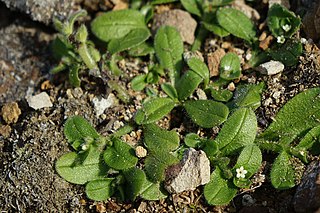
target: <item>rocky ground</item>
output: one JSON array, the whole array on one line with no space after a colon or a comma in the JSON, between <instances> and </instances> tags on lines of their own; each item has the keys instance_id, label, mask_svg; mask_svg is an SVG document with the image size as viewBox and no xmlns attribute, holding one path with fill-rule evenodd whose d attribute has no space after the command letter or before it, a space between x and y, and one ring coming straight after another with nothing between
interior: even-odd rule
<instances>
[{"instance_id":1,"label":"rocky ground","mask_svg":"<svg viewBox=\"0 0 320 213\"><path fill-rule=\"evenodd\" d=\"M65 153L71 150L63 134L63 125L67 117L78 114L90 121L102 135L107 135L121 126L126 121L132 117L144 94L130 90L129 80L141 70L145 64L132 60L124 61L120 66L127 76L119 80L128 90L132 98L130 104L124 104L102 83L90 77L85 77L83 86L79 88L72 88L63 74L54 76L49 73L50 68L56 63L53 59L50 50L50 44L56 33L50 25L46 25L55 12L62 16L66 16L66 9L56 5L49 9L49 17L42 17L34 8L35 2L29 1L27 9L20 5L13 5L12 1L6 1L0 4L0 106L1 110L0 127L0 212L188 212L308 212L313 212L320 208L320 191L319 178L320 164L317 159L308 167L300 185L290 190L278 191L273 188L268 179L257 181L257 187L248 191L244 191L237 195L230 205L221 207L207 206L202 193L201 187L196 190L171 195L167 199L158 201L145 201L139 198L133 203L122 203L114 199L110 199L104 202L94 202L87 199L84 191L84 187L68 183L57 174L54 167L56 160ZM244 81L250 82L265 81L267 86L262 98L262 106L257 109L259 126L262 130L269 124L282 106L292 97L305 89L320 86L320 52L316 45L311 41L304 44L304 54L300 58L299 65L272 76L257 76L253 74L246 74ZM83 0L81 4L76 2L73 8L84 7L91 11L108 9L107 1L101 1L94 6ZM107 110L98 116L95 101L103 98L110 101L110 105ZM268 160L273 158L272 154L264 153L264 165L260 174L268 174L270 167ZM141 131L125 136L126 141L133 145L140 140ZM212 51L212 38L208 38L203 56ZM315 8L311 1L298 1L306 8ZM222 48L228 48L227 44L218 41L216 45ZM316 34L302 34L311 38L317 41ZM12 11L6 7L18 7L19 11ZM301 8L297 2L291 5L297 8ZM41 93L44 97L34 96ZM164 126L169 121L163 121ZM32 12L30 16L25 14Z\"/></svg>"}]
</instances>

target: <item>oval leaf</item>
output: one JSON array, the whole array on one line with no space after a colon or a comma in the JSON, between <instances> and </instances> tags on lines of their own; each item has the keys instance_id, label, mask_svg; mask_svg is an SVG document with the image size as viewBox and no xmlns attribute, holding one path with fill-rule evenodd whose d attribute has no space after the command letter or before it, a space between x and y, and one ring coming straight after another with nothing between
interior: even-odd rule
<instances>
[{"instance_id":1,"label":"oval leaf","mask_svg":"<svg viewBox=\"0 0 320 213\"><path fill-rule=\"evenodd\" d=\"M176 85L176 89L178 94L179 100L184 100L191 96L196 89L198 87L202 80L202 77L192 70L188 70L179 80Z\"/></svg>"},{"instance_id":2,"label":"oval leaf","mask_svg":"<svg viewBox=\"0 0 320 213\"><path fill-rule=\"evenodd\" d=\"M291 188L295 186L294 179L294 171L290 161L290 156L284 151L279 154L272 166L271 173L270 172L271 181L272 185L277 189L286 189Z\"/></svg>"},{"instance_id":3,"label":"oval leaf","mask_svg":"<svg viewBox=\"0 0 320 213\"><path fill-rule=\"evenodd\" d=\"M239 149L254 142L256 136L257 126L257 121L256 116L252 109L248 108L241 108L234 112L230 117L225 123L222 128L215 140L223 154L226 155L232 154Z\"/></svg>"},{"instance_id":4,"label":"oval leaf","mask_svg":"<svg viewBox=\"0 0 320 213\"><path fill-rule=\"evenodd\" d=\"M140 28L147 28L145 22L144 16L138 11L128 9L130 10L121 10L108 12L94 19L91 24L91 28L94 35L103 41L108 42L112 39L118 39L123 37L133 30Z\"/></svg>"},{"instance_id":5,"label":"oval leaf","mask_svg":"<svg viewBox=\"0 0 320 213\"><path fill-rule=\"evenodd\" d=\"M171 84L167 83L163 83L162 85L161 83L161 87L162 89L171 99L176 100L178 99L178 95L176 90Z\"/></svg>"},{"instance_id":6,"label":"oval leaf","mask_svg":"<svg viewBox=\"0 0 320 213\"><path fill-rule=\"evenodd\" d=\"M55 168L59 175L69 182L76 184L84 184L89 181L102 178L106 173L108 169L104 163L100 161L100 152L96 149L90 149L86 152L90 152L87 160L84 152L82 155L77 155L77 153L73 152L68 153L60 157L56 163Z\"/></svg>"},{"instance_id":7,"label":"oval leaf","mask_svg":"<svg viewBox=\"0 0 320 213\"><path fill-rule=\"evenodd\" d=\"M114 178L105 178L107 179L95 180L91 181L86 184L86 189L85 187L86 194L88 198L97 201L104 201L111 197L113 195L114 191L114 187L112 184L114 180Z\"/></svg>"},{"instance_id":8,"label":"oval leaf","mask_svg":"<svg viewBox=\"0 0 320 213\"><path fill-rule=\"evenodd\" d=\"M186 10L192 14L196 15L200 17L201 17L202 14L201 9L201 5L202 3L197 0L181 0L181 3Z\"/></svg>"},{"instance_id":9,"label":"oval leaf","mask_svg":"<svg viewBox=\"0 0 320 213\"><path fill-rule=\"evenodd\" d=\"M269 52L271 56L274 60L282 62L285 66L292 66L296 65L299 61L299 57L302 53L303 52L303 48L301 42L297 40L288 40L284 45L278 46L275 48L271 49L271 51Z\"/></svg>"},{"instance_id":10,"label":"oval leaf","mask_svg":"<svg viewBox=\"0 0 320 213\"><path fill-rule=\"evenodd\" d=\"M169 98L161 98L157 97L152 99L151 99L143 104L142 108L137 111L135 118L136 123L139 124L147 124L152 123L160 119L167 114L174 108L175 104L173 100Z\"/></svg>"},{"instance_id":11,"label":"oval leaf","mask_svg":"<svg viewBox=\"0 0 320 213\"><path fill-rule=\"evenodd\" d=\"M169 70L169 76L171 80L171 81L174 85L176 79L178 79L180 75L180 71L182 67L182 62L183 46L183 42L181 38L180 34L174 27L168 26L163 26L158 29L156 35L155 34L154 46L156 55L162 67Z\"/></svg>"},{"instance_id":12,"label":"oval leaf","mask_svg":"<svg viewBox=\"0 0 320 213\"><path fill-rule=\"evenodd\" d=\"M236 187L230 181L223 179L221 172L219 168L216 168L214 172L211 175L210 182L204 186L204 196L207 201L210 205L224 205L229 203L233 198L236 195L237 191Z\"/></svg>"},{"instance_id":13,"label":"oval leaf","mask_svg":"<svg viewBox=\"0 0 320 213\"><path fill-rule=\"evenodd\" d=\"M173 130L169 131L164 129L159 128L156 124L149 124L144 126L144 142L149 150L156 152L159 150L168 151L172 151L178 148L179 144L179 137L177 133Z\"/></svg>"},{"instance_id":14,"label":"oval leaf","mask_svg":"<svg viewBox=\"0 0 320 213\"><path fill-rule=\"evenodd\" d=\"M112 140L113 144L112 146L108 147L107 148L103 155L105 161L107 165L114 169L118 170L122 170L130 168L136 165L138 161L138 157L135 157L135 153L133 149L126 143L117 138L113 138Z\"/></svg>"},{"instance_id":15,"label":"oval leaf","mask_svg":"<svg viewBox=\"0 0 320 213\"><path fill-rule=\"evenodd\" d=\"M145 199L148 200L158 200L163 199L167 197L167 193L165 191L160 185L159 183L153 183L146 179L143 185L142 186L141 192L140 196Z\"/></svg>"},{"instance_id":16,"label":"oval leaf","mask_svg":"<svg viewBox=\"0 0 320 213\"><path fill-rule=\"evenodd\" d=\"M235 36L243 39L250 42L254 40L255 39L256 31L254 26L250 19L242 12L238 10L231 8L220 8L217 12L217 20L220 26L221 26Z\"/></svg>"},{"instance_id":17,"label":"oval leaf","mask_svg":"<svg viewBox=\"0 0 320 213\"><path fill-rule=\"evenodd\" d=\"M191 69L199 75L204 81L205 88L208 83L209 83L210 75L209 70L207 66L204 62L197 58L193 57L187 61L188 66L189 66L190 70Z\"/></svg>"},{"instance_id":18,"label":"oval leaf","mask_svg":"<svg viewBox=\"0 0 320 213\"><path fill-rule=\"evenodd\" d=\"M113 54L126 50L127 50L136 46L137 46L145 41L150 37L150 33L148 29L142 28L138 29L134 29L132 30L127 34L123 37L111 40L108 45L108 51L110 51L112 55Z\"/></svg>"},{"instance_id":19,"label":"oval leaf","mask_svg":"<svg viewBox=\"0 0 320 213\"><path fill-rule=\"evenodd\" d=\"M196 148L200 145L202 141L201 137L197 134L193 133L190 133L186 135L184 141L185 145L187 145L189 147Z\"/></svg>"},{"instance_id":20,"label":"oval leaf","mask_svg":"<svg viewBox=\"0 0 320 213\"><path fill-rule=\"evenodd\" d=\"M145 81L146 79L146 74L142 74L144 75L139 75L132 79L131 84L132 89L136 91L140 91L144 89L146 85L147 85Z\"/></svg>"},{"instance_id":21,"label":"oval leaf","mask_svg":"<svg viewBox=\"0 0 320 213\"><path fill-rule=\"evenodd\" d=\"M133 201L140 192L142 189L142 187L146 180L146 176L144 172L140 169L136 168L131 168L122 172L125 178L125 182L126 196L128 199Z\"/></svg>"},{"instance_id":22,"label":"oval leaf","mask_svg":"<svg viewBox=\"0 0 320 213\"><path fill-rule=\"evenodd\" d=\"M238 56L234 53L226 53L228 54L224 55L220 62L219 68L220 74L219 76L224 79L229 80L237 79L240 77L241 73L241 69L240 60Z\"/></svg>"},{"instance_id":23,"label":"oval leaf","mask_svg":"<svg viewBox=\"0 0 320 213\"><path fill-rule=\"evenodd\" d=\"M79 147L84 139L88 137L95 139L99 138L99 134L97 132L91 125L89 122L80 116L73 116L66 121L64 128L64 133L68 141L72 146L74 149L78 150Z\"/></svg>"},{"instance_id":24,"label":"oval leaf","mask_svg":"<svg viewBox=\"0 0 320 213\"><path fill-rule=\"evenodd\" d=\"M187 112L191 118L193 122L202 127L207 128L211 128L218 125L222 123L226 120L229 113L229 110L227 106L219 102L217 102L210 100L199 100L195 101L191 100L193 101L187 101L183 104Z\"/></svg>"}]
</instances>

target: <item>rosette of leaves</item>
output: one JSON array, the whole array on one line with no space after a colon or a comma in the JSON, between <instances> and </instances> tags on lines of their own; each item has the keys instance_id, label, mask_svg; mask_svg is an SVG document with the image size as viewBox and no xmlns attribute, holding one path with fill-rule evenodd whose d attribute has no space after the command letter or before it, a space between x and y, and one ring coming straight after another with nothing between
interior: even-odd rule
<instances>
[{"instance_id":1,"label":"rosette of leaves","mask_svg":"<svg viewBox=\"0 0 320 213\"><path fill-rule=\"evenodd\" d=\"M292 163L292 158L296 157L301 159L305 164L308 160L308 152L316 154L319 154L320 119L320 97L319 99L320 92L320 88L314 88L305 91L297 95L285 104L269 127L258 137L256 143L263 149L273 151L280 154L275 160L272 167L270 177L271 175L271 182L274 187L278 189L287 189L295 186L295 178L294 167Z\"/></svg>"},{"instance_id":2,"label":"rosette of leaves","mask_svg":"<svg viewBox=\"0 0 320 213\"><path fill-rule=\"evenodd\" d=\"M78 73L86 69L97 69L97 63L101 57L99 52L94 46L92 42L87 40L88 36L87 28L82 24L78 29L74 30L74 24L76 20L87 15L87 12L83 9L72 14L65 23L63 23L56 19L54 21L54 26L60 33L54 41L52 45L53 52L54 56L61 62L57 66L51 69L51 73L55 74L64 70L69 69L69 80L72 85L76 87L80 86L81 81Z\"/></svg>"}]
</instances>

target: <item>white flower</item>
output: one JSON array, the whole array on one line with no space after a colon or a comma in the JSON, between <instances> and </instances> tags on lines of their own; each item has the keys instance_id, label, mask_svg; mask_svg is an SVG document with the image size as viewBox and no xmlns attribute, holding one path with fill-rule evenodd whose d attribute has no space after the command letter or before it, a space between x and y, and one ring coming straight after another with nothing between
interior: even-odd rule
<instances>
[{"instance_id":1,"label":"white flower","mask_svg":"<svg viewBox=\"0 0 320 213\"><path fill-rule=\"evenodd\" d=\"M279 36L277 38L277 43L279 43L283 44L285 41L285 39L283 35Z\"/></svg>"},{"instance_id":2,"label":"white flower","mask_svg":"<svg viewBox=\"0 0 320 213\"><path fill-rule=\"evenodd\" d=\"M242 165L239 169L236 169L237 174L236 175L237 178L245 178L245 174L247 174L247 169L246 171Z\"/></svg>"},{"instance_id":3,"label":"white flower","mask_svg":"<svg viewBox=\"0 0 320 213\"><path fill-rule=\"evenodd\" d=\"M291 29L291 25L287 24L286 24L282 26L282 29L286 32L287 32Z\"/></svg>"},{"instance_id":4,"label":"white flower","mask_svg":"<svg viewBox=\"0 0 320 213\"><path fill-rule=\"evenodd\" d=\"M227 71L231 70L231 66L228 65L224 67L224 70Z\"/></svg>"}]
</instances>

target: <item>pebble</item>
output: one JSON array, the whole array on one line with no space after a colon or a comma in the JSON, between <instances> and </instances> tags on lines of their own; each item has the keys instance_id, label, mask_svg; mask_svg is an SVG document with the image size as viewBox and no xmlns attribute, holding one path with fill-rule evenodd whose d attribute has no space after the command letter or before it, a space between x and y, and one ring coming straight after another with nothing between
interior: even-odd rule
<instances>
[{"instance_id":1,"label":"pebble","mask_svg":"<svg viewBox=\"0 0 320 213\"><path fill-rule=\"evenodd\" d=\"M264 63L259 65L256 69L263 74L272 75L278 74L284 70L284 64L278 61L271 60L271 61Z\"/></svg>"},{"instance_id":2,"label":"pebble","mask_svg":"<svg viewBox=\"0 0 320 213\"><path fill-rule=\"evenodd\" d=\"M135 153L138 158L143 158L147 156L147 151L144 147L140 146L137 146L135 149Z\"/></svg>"},{"instance_id":3,"label":"pebble","mask_svg":"<svg viewBox=\"0 0 320 213\"><path fill-rule=\"evenodd\" d=\"M2 137L7 138L10 136L12 130L10 126L11 125L1 125L0 123L0 136L4 136Z\"/></svg>"},{"instance_id":4,"label":"pebble","mask_svg":"<svg viewBox=\"0 0 320 213\"><path fill-rule=\"evenodd\" d=\"M175 9L173 10L165 11L161 13L154 16L154 21L152 27L152 31L155 33L159 27L167 25L168 26L172 26L176 28L179 31L183 41L189 44L193 44L195 38L194 34L197 26L197 22L193 19L189 13L179 9Z\"/></svg>"},{"instance_id":5,"label":"pebble","mask_svg":"<svg viewBox=\"0 0 320 213\"><path fill-rule=\"evenodd\" d=\"M185 151L182 161L178 164L168 168L167 170L165 187L169 193L178 193L189 190L195 190L198 186L206 184L210 181L210 164L209 160L206 155L203 151L197 151L193 148L189 148L189 149Z\"/></svg>"},{"instance_id":6,"label":"pebble","mask_svg":"<svg viewBox=\"0 0 320 213\"><path fill-rule=\"evenodd\" d=\"M96 117L98 117L104 113L104 111L114 105L116 98L112 93L110 93L107 99L100 97L94 97L92 101L96 115Z\"/></svg>"},{"instance_id":7,"label":"pebble","mask_svg":"<svg viewBox=\"0 0 320 213\"><path fill-rule=\"evenodd\" d=\"M17 122L19 117L21 113L21 111L17 103L15 102L11 102L13 103L7 103L2 107L1 112L2 116L4 120L7 124L15 123Z\"/></svg>"},{"instance_id":8,"label":"pebble","mask_svg":"<svg viewBox=\"0 0 320 213\"><path fill-rule=\"evenodd\" d=\"M308 166L303 176L294 196L293 200L293 204L295 212L299 213L302 212L319 212L320 208L320 161L316 159L316 161L311 162Z\"/></svg>"},{"instance_id":9,"label":"pebble","mask_svg":"<svg viewBox=\"0 0 320 213\"><path fill-rule=\"evenodd\" d=\"M34 96L32 96L26 97L27 102L29 106L30 107L36 110L39 109L47 107L52 107L53 105L48 94L45 92L41 92L41 93Z\"/></svg>"}]
</instances>

